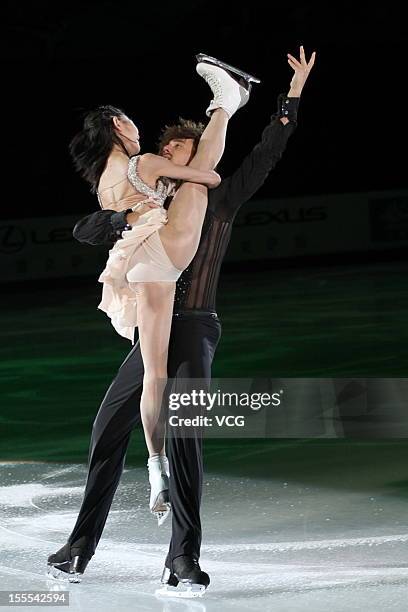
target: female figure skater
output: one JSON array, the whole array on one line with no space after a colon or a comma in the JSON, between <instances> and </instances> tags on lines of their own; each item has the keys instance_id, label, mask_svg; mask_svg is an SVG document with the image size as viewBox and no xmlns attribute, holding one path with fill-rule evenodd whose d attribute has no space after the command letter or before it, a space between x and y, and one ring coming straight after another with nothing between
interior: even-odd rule
<instances>
[{"instance_id":1,"label":"female figure skater","mask_svg":"<svg viewBox=\"0 0 408 612\"><path fill-rule=\"evenodd\" d=\"M148 466L151 489L150 510L157 516L159 525L163 523L170 510L168 487L169 468L164 446L165 438L165 424L160 418L162 397L167 378L167 358L176 281L195 255L198 246L207 204L207 189L218 186L220 178L214 170L224 151L226 131L229 118L248 101L249 90L239 84L230 74L234 69L228 65L229 73L222 68L222 63L207 56L200 56L205 60L197 64L197 71L210 85L214 98L207 110L210 120L202 135L196 152L188 166L177 165L164 157L148 153L140 156L139 131L135 124L120 110L110 106L100 107L86 115L83 129L71 142L70 149L76 168L97 193L101 207L122 211L131 208L139 215L136 221L110 251L106 267L98 280L103 283L102 300L98 307L108 315L119 334L133 341L135 325L139 327L139 338L144 367L143 390L140 406L142 422L149 455ZM176 180L182 181L167 212L163 207L166 197L175 190Z\"/></svg>"}]
</instances>

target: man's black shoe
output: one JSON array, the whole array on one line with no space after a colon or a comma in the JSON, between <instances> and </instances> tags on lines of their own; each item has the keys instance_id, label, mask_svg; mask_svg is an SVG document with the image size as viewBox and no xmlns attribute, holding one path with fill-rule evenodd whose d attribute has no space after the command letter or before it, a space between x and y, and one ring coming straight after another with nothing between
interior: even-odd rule
<instances>
[{"instance_id":1,"label":"man's black shoe","mask_svg":"<svg viewBox=\"0 0 408 612\"><path fill-rule=\"evenodd\" d=\"M199 565L198 560L193 557L186 555L177 557L170 563L167 557L161 580L163 587L156 591L156 595L170 596L175 597L202 597L210 583L210 579L207 573L202 571Z\"/></svg>"},{"instance_id":2,"label":"man's black shoe","mask_svg":"<svg viewBox=\"0 0 408 612\"><path fill-rule=\"evenodd\" d=\"M47 575L52 578L69 580L69 582L76 583L80 582L83 574L92 556L83 549L72 547L67 543L55 553L48 557L47 571Z\"/></svg>"}]
</instances>

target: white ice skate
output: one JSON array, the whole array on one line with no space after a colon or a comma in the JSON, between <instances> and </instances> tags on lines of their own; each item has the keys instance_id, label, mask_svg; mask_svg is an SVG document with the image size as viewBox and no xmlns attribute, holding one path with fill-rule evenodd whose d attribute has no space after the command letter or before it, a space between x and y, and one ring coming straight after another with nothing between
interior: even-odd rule
<instances>
[{"instance_id":1,"label":"white ice skate","mask_svg":"<svg viewBox=\"0 0 408 612\"><path fill-rule=\"evenodd\" d=\"M171 507L169 499L169 466L167 458L165 455L159 455L148 459L149 482L151 486L150 501L150 510L156 517L158 521L158 526L162 525L170 513Z\"/></svg>"},{"instance_id":2,"label":"white ice skate","mask_svg":"<svg viewBox=\"0 0 408 612\"><path fill-rule=\"evenodd\" d=\"M203 77L210 87L214 97L206 111L206 115L209 117L214 110L221 108L231 117L238 109L245 105L249 98L249 91L241 85L221 67L203 62L199 62L196 67L198 74Z\"/></svg>"}]
</instances>

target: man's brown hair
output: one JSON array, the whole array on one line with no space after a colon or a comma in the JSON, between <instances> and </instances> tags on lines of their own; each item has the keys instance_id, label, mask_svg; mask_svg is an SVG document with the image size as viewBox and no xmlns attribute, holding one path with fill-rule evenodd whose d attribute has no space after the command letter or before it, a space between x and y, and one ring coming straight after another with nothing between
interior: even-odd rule
<instances>
[{"instance_id":1,"label":"man's brown hair","mask_svg":"<svg viewBox=\"0 0 408 612\"><path fill-rule=\"evenodd\" d=\"M205 128L204 124L200 122L199 123L179 117L178 123L168 126L167 124L163 129L158 142L159 153L161 152L164 146L174 139L193 139L194 141L192 154L194 155L197 149L200 138Z\"/></svg>"}]
</instances>

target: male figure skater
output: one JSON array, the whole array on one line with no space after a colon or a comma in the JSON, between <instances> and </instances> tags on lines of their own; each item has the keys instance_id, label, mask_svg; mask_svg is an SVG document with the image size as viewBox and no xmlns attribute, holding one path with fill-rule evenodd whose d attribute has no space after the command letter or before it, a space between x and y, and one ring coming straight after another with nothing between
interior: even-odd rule
<instances>
[{"instance_id":1,"label":"male figure skater","mask_svg":"<svg viewBox=\"0 0 408 612\"><path fill-rule=\"evenodd\" d=\"M283 154L289 138L296 128L299 98L315 59L315 52L307 63L302 46L299 61L288 53L288 62L294 71L288 94L279 94L277 110L263 131L261 140L247 156L233 175L224 179L218 187L208 192L208 205L200 242L196 255L177 283L168 359L168 378L210 380L212 360L221 334L221 326L215 308L220 267L230 239L234 219L239 209L262 185ZM61 571L73 574L77 582L94 553L100 538L124 467L125 457L132 429L141 423L139 405L142 388L143 366L139 344L137 342L120 367L103 400L94 422L89 452L88 475L83 501L77 521L66 544L48 559L49 572L55 576ZM209 576L199 566L201 539L200 507L203 473L201 434L188 438L170 434L166 443L170 469L170 498L172 509L172 535L163 573L161 594L202 595L210 582ZM82 219L74 227L74 238L86 244L112 246L136 219L132 211L117 212L110 210L100 210ZM203 126L183 120L178 124L164 130L159 145L159 154L170 157L175 164L187 164L194 154Z\"/></svg>"}]
</instances>

